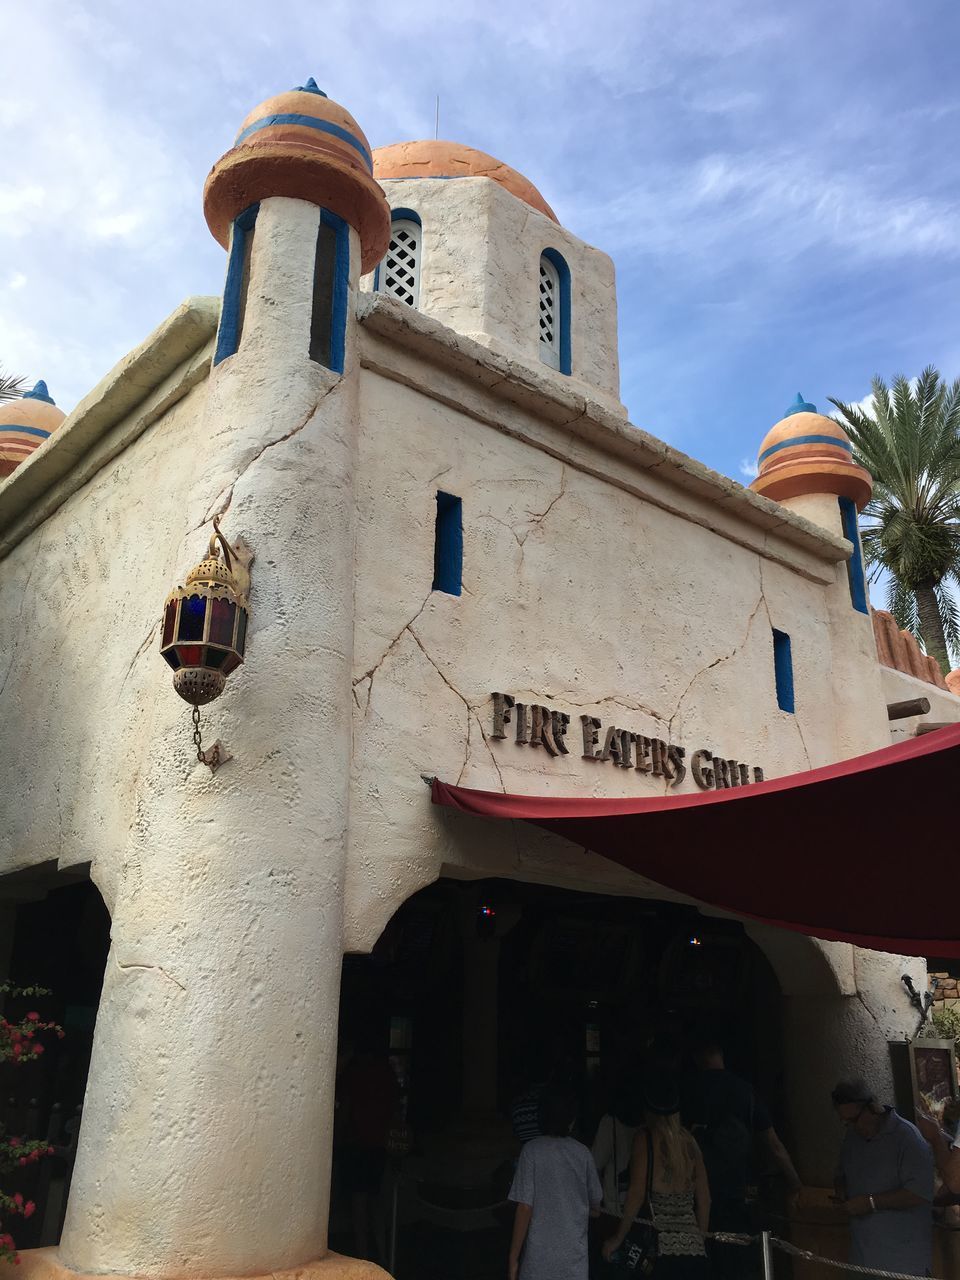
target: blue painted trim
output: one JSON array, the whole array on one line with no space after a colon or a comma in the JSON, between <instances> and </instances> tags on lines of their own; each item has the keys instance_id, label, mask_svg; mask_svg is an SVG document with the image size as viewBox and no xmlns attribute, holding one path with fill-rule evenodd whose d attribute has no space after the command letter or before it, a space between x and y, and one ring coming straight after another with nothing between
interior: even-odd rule
<instances>
[{"instance_id":1,"label":"blue painted trim","mask_svg":"<svg viewBox=\"0 0 960 1280\"><path fill-rule=\"evenodd\" d=\"M560 285L559 314L560 333L559 372L569 376L572 371L571 322L571 277L569 268L565 260L559 252L552 248L545 248L540 255L547 259L557 270Z\"/></svg>"},{"instance_id":2,"label":"blue painted trim","mask_svg":"<svg viewBox=\"0 0 960 1280\"><path fill-rule=\"evenodd\" d=\"M294 91L311 93L323 97L327 99L328 95L318 87L314 77L309 77L305 85L297 86Z\"/></svg>"},{"instance_id":3,"label":"blue painted trim","mask_svg":"<svg viewBox=\"0 0 960 1280\"><path fill-rule=\"evenodd\" d=\"M758 458L758 464L763 462L766 458L783 449L790 447L809 444L822 444L831 445L842 449L852 454L852 446L849 442L834 436L822 435L808 435L793 437L771 446L760 454Z\"/></svg>"},{"instance_id":4,"label":"blue painted trim","mask_svg":"<svg viewBox=\"0 0 960 1280\"><path fill-rule=\"evenodd\" d=\"M53 405L55 402L49 393L47 385L44 380L38 380L34 386L30 391L23 393L21 398L27 400L38 400Z\"/></svg>"},{"instance_id":5,"label":"blue painted trim","mask_svg":"<svg viewBox=\"0 0 960 1280\"><path fill-rule=\"evenodd\" d=\"M801 393L798 393L795 401L789 407L784 414L784 418L791 416L794 414L802 412L817 413L816 405L804 400Z\"/></svg>"},{"instance_id":6,"label":"blue painted trim","mask_svg":"<svg viewBox=\"0 0 960 1280\"><path fill-rule=\"evenodd\" d=\"M853 545L853 554L847 562L848 581L853 608L865 615L869 613L866 582L858 526L858 515L856 505L851 498L842 497L838 499L841 515L843 534Z\"/></svg>"},{"instance_id":7,"label":"blue painted trim","mask_svg":"<svg viewBox=\"0 0 960 1280\"><path fill-rule=\"evenodd\" d=\"M213 361L214 366L235 353L239 346L244 260L247 237L252 234L260 204L254 204L238 216L234 221L216 348Z\"/></svg>"},{"instance_id":8,"label":"blue painted trim","mask_svg":"<svg viewBox=\"0 0 960 1280\"><path fill-rule=\"evenodd\" d=\"M349 280L349 225L337 215L322 208L320 222L333 228L336 234L336 243L333 284L333 296L331 300L330 368L336 372L343 374L345 359L345 336L348 302Z\"/></svg>"},{"instance_id":9,"label":"blue painted trim","mask_svg":"<svg viewBox=\"0 0 960 1280\"><path fill-rule=\"evenodd\" d=\"M434 576L432 589L460 597L462 590L463 531L462 526L462 498L438 490L436 496L437 508L435 534Z\"/></svg>"},{"instance_id":10,"label":"blue painted trim","mask_svg":"<svg viewBox=\"0 0 960 1280\"><path fill-rule=\"evenodd\" d=\"M44 439L49 437L52 432L37 428L15 423L0 423L0 432L8 431L36 436Z\"/></svg>"},{"instance_id":11,"label":"blue painted trim","mask_svg":"<svg viewBox=\"0 0 960 1280\"><path fill-rule=\"evenodd\" d=\"M259 131L278 125L287 125L312 128L338 138L353 147L363 159L368 171L372 174L373 167L371 154L360 140L343 127L317 117L296 113L281 113L260 118L239 133L233 145L238 146L249 137Z\"/></svg>"},{"instance_id":12,"label":"blue painted trim","mask_svg":"<svg viewBox=\"0 0 960 1280\"><path fill-rule=\"evenodd\" d=\"M795 712L795 696L791 644L790 635L773 627L772 632L774 656L774 666L777 702L780 709L791 714Z\"/></svg>"}]
</instances>

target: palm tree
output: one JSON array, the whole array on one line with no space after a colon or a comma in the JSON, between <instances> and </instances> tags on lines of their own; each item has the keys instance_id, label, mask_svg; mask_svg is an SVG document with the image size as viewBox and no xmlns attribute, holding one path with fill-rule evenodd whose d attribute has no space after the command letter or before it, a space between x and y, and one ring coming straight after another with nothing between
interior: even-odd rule
<instances>
[{"instance_id":1,"label":"palm tree","mask_svg":"<svg viewBox=\"0 0 960 1280\"><path fill-rule=\"evenodd\" d=\"M864 510L860 537L871 581L876 581L885 570L890 576L887 605L900 627L915 634L946 675L950 669L949 653L960 653L960 610L949 587L960 585L960 378L949 386L934 367L928 366L912 386L902 375L894 379L892 392L880 377L873 378L872 413L831 398L854 447L854 458L874 476L873 498Z\"/></svg>"},{"instance_id":2,"label":"palm tree","mask_svg":"<svg viewBox=\"0 0 960 1280\"><path fill-rule=\"evenodd\" d=\"M24 378L22 376L4 375L0 370L0 402L16 398L22 395L23 391Z\"/></svg>"}]
</instances>

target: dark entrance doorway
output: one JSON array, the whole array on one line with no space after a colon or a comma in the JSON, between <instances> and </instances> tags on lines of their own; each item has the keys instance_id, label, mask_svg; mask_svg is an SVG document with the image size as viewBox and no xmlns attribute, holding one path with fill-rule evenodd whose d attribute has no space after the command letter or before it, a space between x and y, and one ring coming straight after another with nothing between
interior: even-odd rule
<instances>
[{"instance_id":1,"label":"dark entrance doorway","mask_svg":"<svg viewBox=\"0 0 960 1280\"><path fill-rule=\"evenodd\" d=\"M15 987L36 986L48 989L49 995L5 999L4 1014L12 1020L33 1009L45 1020L61 1024L65 1038L45 1037L42 1057L19 1068L9 1063L0 1066L0 1117L8 1134L47 1139L55 1154L5 1177L4 1190L19 1192L36 1203L36 1213L28 1220L18 1219L10 1225L20 1249L58 1243L65 1213L110 935L110 917L99 893L82 868L65 873L39 868L0 879L0 900L5 936L0 975Z\"/></svg>"},{"instance_id":2,"label":"dark entrance doorway","mask_svg":"<svg viewBox=\"0 0 960 1280\"><path fill-rule=\"evenodd\" d=\"M690 907L644 899L620 898L503 880L457 881L444 879L415 895L394 916L370 956L346 956L342 978L341 1042L391 1064L396 1085L397 1110L381 1142L391 1148L381 1189L367 1208L380 1216L380 1245L371 1231L368 1250L389 1265L391 1225L396 1220L394 1272L401 1280L499 1280L505 1268L512 1208L505 1202L518 1145L511 1126L512 1103L562 1055L571 1062L581 1102L576 1136L589 1145L624 1067L654 1053L685 1069L685 1050L695 1029L719 1034L728 1049L728 1066L754 1083L781 1124L783 1111L780 1066L780 990L768 961L736 921L710 919ZM339 1110L330 1246L348 1254L356 1252L349 1190L341 1177L351 1138L348 1118Z\"/></svg>"}]
</instances>

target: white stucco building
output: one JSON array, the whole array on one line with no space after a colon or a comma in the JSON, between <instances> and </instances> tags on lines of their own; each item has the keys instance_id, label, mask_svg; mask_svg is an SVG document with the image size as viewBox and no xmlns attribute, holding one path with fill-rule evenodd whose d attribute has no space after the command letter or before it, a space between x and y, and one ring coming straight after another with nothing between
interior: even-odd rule
<instances>
[{"instance_id":1,"label":"white stucco building","mask_svg":"<svg viewBox=\"0 0 960 1280\"><path fill-rule=\"evenodd\" d=\"M924 987L924 963L720 917L572 844L518 823L493 825L437 811L421 776L504 792L627 796L721 784L728 760L775 778L875 750L915 723L888 720L887 703L926 695L936 721L960 720L960 699L883 620L883 664L845 531L864 486L834 424L802 405L769 433L757 493L710 471L631 424L620 401L614 264L563 227L529 181L485 155L450 143L407 143L372 153L353 117L308 85L257 107L206 183L206 218L230 255L224 298L190 298L57 424L41 396L42 428L18 405L19 454L0 488L0 889L10 951L21 905L89 875L110 914L110 937L73 1179L60 1250L27 1258L36 1270L158 1277L248 1275L307 1267L321 1275L364 1271L327 1255L337 1025L379 1018L410 1070L423 1167L454 1181L458 1141L471 1170L490 1168L510 1150L502 1119L517 1026L543 1011L587 1035L591 1072L601 1071L607 1032L720 1014L736 1032L743 1060L769 1093L806 1183L828 1186L837 1141L827 1099L834 1078L856 1071L891 1093L888 1045L916 1027L900 974ZM254 551L246 659L201 717L206 745L218 737L231 757L214 773L195 757L188 712L158 655L163 597L204 554L214 517ZM526 740L497 734L495 693L570 717L566 754ZM733 958L715 990L682 951L693 930L706 953ZM610 753L609 728L627 731L632 765ZM581 750L581 717L596 718L596 750ZM573 954L578 973L561 981L550 955ZM474 922L491 903L499 926L483 933Z\"/></svg>"}]
</instances>

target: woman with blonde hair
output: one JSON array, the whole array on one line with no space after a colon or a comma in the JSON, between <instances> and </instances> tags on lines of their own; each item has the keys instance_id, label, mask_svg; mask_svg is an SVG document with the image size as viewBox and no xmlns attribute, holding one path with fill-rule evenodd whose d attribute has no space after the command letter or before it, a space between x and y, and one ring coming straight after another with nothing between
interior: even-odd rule
<instances>
[{"instance_id":1,"label":"woman with blonde hair","mask_svg":"<svg viewBox=\"0 0 960 1280\"><path fill-rule=\"evenodd\" d=\"M679 1092L671 1076L658 1073L648 1078L643 1093L644 1119L633 1140L629 1185L621 1223L601 1250L606 1261L616 1261L626 1240L628 1247L622 1252L629 1255L631 1228L638 1239L650 1231L638 1226L645 1219L652 1223L656 1234L656 1256L651 1273L647 1266L637 1267L636 1275L651 1275L657 1280L703 1280L711 1274L703 1239L709 1222L710 1198L707 1177L700 1149L693 1135L681 1126L679 1115ZM624 1258L626 1270L631 1264Z\"/></svg>"}]
</instances>

